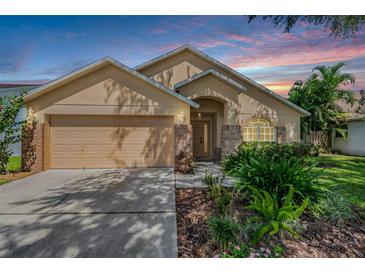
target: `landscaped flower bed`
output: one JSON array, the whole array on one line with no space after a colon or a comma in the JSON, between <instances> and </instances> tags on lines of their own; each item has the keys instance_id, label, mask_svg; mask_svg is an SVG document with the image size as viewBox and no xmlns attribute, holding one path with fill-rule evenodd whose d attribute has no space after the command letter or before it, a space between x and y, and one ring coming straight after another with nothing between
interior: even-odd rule
<instances>
[{"instance_id":1,"label":"landscaped flower bed","mask_svg":"<svg viewBox=\"0 0 365 274\"><path fill-rule=\"evenodd\" d=\"M304 230L301 234L301 238L288 238L275 243L282 246L284 252L282 256L287 257L365 257L365 223L359 219L357 222L347 222L342 227L337 227L327 221L314 219L307 214L303 214L302 221ZM221 251L218 246L211 240L209 232L208 223L209 217L213 215L216 209L213 200L207 196L207 189L194 188L192 189L178 189L176 192L178 235L178 251L179 257L218 257Z\"/></svg>"},{"instance_id":2,"label":"landscaped flower bed","mask_svg":"<svg viewBox=\"0 0 365 274\"><path fill-rule=\"evenodd\" d=\"M232 258L259 257L269 258L282 257L365 257L365 225L361 208L357 208L340 192L319 180L308 148L300 145L250 144L240 146L238 150L227 157L223 163L223 168L226 174L237 178L233 188L225 187L222 179L207 173L201 180L207 185L207 189L181 189L176 192L179 252L179 257L209 257Z\"/></svg>"}]
</instances>

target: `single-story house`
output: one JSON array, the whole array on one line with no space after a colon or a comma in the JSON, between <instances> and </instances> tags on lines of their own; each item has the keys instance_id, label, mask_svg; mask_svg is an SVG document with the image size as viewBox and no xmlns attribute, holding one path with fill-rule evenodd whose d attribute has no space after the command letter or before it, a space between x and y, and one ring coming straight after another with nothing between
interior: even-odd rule
<instances>
[{"instance_id":1,"label":"single-story house","mask_svg":"<svg viewBox=\"0 0 365 274\"><path fill-rule=\"evenodd\" d=\"M332 151L338 152L349 155L361 156L365 156L365 93L362 89L360 92L354 92L355 102L352 106L346 106L342 104L339 105L349 112L350 116L342 126L346 133L345 136L338 132L334 131L332 135Z\"/></svg>"},{"instance_id":2,"label":"single-story house","mask_svg":"<svg viewBox=\"0 0 365 274\"><path fill-rule=\"evenodd\" d=\"M32 167L33 171L68 168L166 167L174 167L175 157L181 150L192 154L195 158L207 160L216 159L231 151L240 143L260 140L284 143L300 141L300 118L311 114L263 86L189 45L185 45L133 68L128 67L111 58L107 57L35 89L25 97L28 114L36 123L33 140L35 147L35 159Z\"/></svg>"}]
</instances>

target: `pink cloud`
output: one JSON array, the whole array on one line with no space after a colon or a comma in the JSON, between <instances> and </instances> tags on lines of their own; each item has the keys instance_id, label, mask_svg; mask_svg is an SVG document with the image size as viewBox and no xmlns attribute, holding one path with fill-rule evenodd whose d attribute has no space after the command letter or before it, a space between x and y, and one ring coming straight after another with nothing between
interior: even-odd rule
<instances>
[{"instance_id":1,"label":"pink cloud","mask_svg":"<svg viewBox=\"0 0 365 274\"><path fill-rule=\"evenodd\" d=\"M241 42L250 43L254 42L255 40L249 37L243 35L233 34L232 35L228 35L227 38L232 40Z\"/></svg>"},{"instance_id":2,"label":"pink cloud","mask_svg":"<svg viewBox=\"0 0 365 274\"><path fill-rule=\"evenodd\" d=\"M164 28L154 28L156 29L152 29L151 32L153 34L164 34L169 32L170 31Z\"/></svg>"},{"instance_id":3,"label":"pink cloud","mask_svg":"<svg viewBox=\"0 0 365 274\"><path fill-rule=\"evenodd\" d=\"M234 68L239 68L253 66L273 67L278 66L293 65L310 64L341 61L347 61L356 58L365 56L365 48L362 44L356 45L347 45L339 46L335 48L330 45L307 45L302 43L295 46L288 46L273 48L275 47L250 48L245 48L242 55L238 54L233 54L228 58L227 63Z\"/></svg>"},{"instance_id":4,"label":"pink cloud","mask_svg":"<svg viewBox=\"0 0 365 274\"><path fill-rule=\"evenodd\" d=\"M221 46L230 47L232 47L233 48L237 46L233 43L221 40L213 39L209 40L211 39L203 41L194 43L195 46L201 48L213 48Z\"/></svg>"},{"instance_id":5,"label":"pink cloud","mask_svg":"<svg viewBox=\"0 0 365 274\"><path fill-rule=\"evenodd\" d=\"M233 57L231 64L236 67L240 67L243 62L245 67L253 65L259 66L270 67L287 65L310 64L328 62L345 61L360 57L365 56L365 48L360 37L351 41L351 44L342 40L328 39L328 35L319 29L310 29L297 34L280 32L273 34L262 33L258 37L263 43L260 47L245 49L245 56L241 56L241 58Z\"/></svg>"},{"instance_id":6,"label":"pink cloud","mask_svg":"<svg viewBox=\"0 0 365 274\"><path fill-rule=\"evenodd\" d=\"M289 90L290 90L294 82L295 81L288 80L290 81L287 81L273 82L263 83L264 86L277 93L281 95L287 95Z\"/></svg>"}]
</instances>

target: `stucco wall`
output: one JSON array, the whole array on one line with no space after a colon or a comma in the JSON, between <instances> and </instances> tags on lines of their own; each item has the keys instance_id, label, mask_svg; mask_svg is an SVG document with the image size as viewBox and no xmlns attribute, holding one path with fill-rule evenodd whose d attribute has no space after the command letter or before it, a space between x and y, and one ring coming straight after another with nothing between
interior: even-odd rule
<instances>
[{"instance_id":1,"label":"stucco wall","mask_svg":"<svg viewBox=\"0 0 365 274\"><path fill-rule=\"evenodd\" d=\"M176 98L156 88L128 73L120 70L112 65L108 65L63 86L57 88L31 101L27 102L28 109L31 109L39 123L44 123L44 114L82 114L105 115L170 115L174 116L175 124L190 124L190 106Z\"/></svg>"},{"instance_id":2,"label":"stucco wall","mask_svg":"<svg viewBox=\"0 0 365 274\"><path fill-rule=\"evenodd\" d=\"M184 80L204 70L205 70L212 66L207 62L199 57L189 52L185 51L177 55L171 57L139 71L141 73L148 77L152 78L157 81L171 88L173 88L175 84Z\"/></svg>"},{"instance_id":3,"label":"stucco wall","mask_svg":"<svg viewBox=\"0 0 365 274\"><path fill-rule=\"evenodd\" d=\"M236 124L245 125L252 117L262 117L270 120L273 127L286 127L286 140L289 142L300 142L300 115L296 112L270 97L267 96L253 87L246 84L247 91L242 92L238 91L229 85L213 76L209 75L192 82L187 85L180 88L180 93L193 99L204 98L213 98L224 103L224 111L223 109L224 118L223 123L231 125ZM204 112L202 106L198 111ZM211 108L215 108L214 107L211 103Z\"/></svg>"},{"instance_id":4,"label":"stucco wall","mask_svg":"<svg viewBox=\"0 0 365 274\"><path fill-rule=\"evenodd\" d=\"M352 122L348 122L348 137L346 138L333 137L333 150L341 152L350 155L365 156L365 140L364 142L365 134L365 121L354 121Z\"/></svg>"}]
</instances>

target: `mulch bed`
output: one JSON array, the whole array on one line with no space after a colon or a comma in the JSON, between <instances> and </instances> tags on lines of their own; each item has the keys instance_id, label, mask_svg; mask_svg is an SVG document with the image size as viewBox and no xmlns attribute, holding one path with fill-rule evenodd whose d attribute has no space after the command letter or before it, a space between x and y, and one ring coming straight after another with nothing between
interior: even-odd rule
<instances>
[{"instance_id":1,"label":"mulch bed","mask_svg":"<svg viewBox=\"0 0 365 274\"><path fill-rule=\"evenodd\" d=\"M11 181L14 180L22 178L33 174L32 172L13 172L15 173L1 174L0 175L0 179L3 179Z\"/></svg>"},{"instance_id":2,"label":"mulch bed","mask_svg":"<svg viewBox=\"0 0 365 274\"><path fill-rule=\"evenodd\" d=\"M313 219L310 215L304 215L302 219L304 230L301 234L301 239L286 239L281 242L285 249L284 257L309 257L313 258L324 257L365 257L365 221L359 220L347 223L340 227L335 226L326 221ZM179 257L213 257L219 254L219 248L210 240L207 223L208 218L213 214L216 209L212 200L208 198L206 189L192 188L190 189L177 189L176 194L177 217L178 237L178 253Z\"/></svg>"},{"instance_id":3,"label":"mulch bed","mask_svg":"<svg viewBox=\"0 0 365 274\"><path fill-rule=\"evenodd\" d=\"M212 257L219 253L218 248L210 241L207 223L209 217L215 209L215 206L212 200L207 198L207 190L202 188L194 188L190 189L178 189L176 192L177 220L178 240L178 257Z\"/></svg>"},{"instance_id":4,"label":"mulch bed","mask_svg":"<svg viewBox=\"0 0 365 274\"><path fill-rule=\"evenodd\" d=\"M302 239L287 239L282 241L286 249L285 256L288 257L304 258L302 257L317 258L339 258L356 257L365 258L365 224L363 220L358 220L346 223L339 227L333 225L327 221L323 220L317 220L308 216L304 216L302 221L305 229L301 234Z\"/></svg>"}]
</instances>

